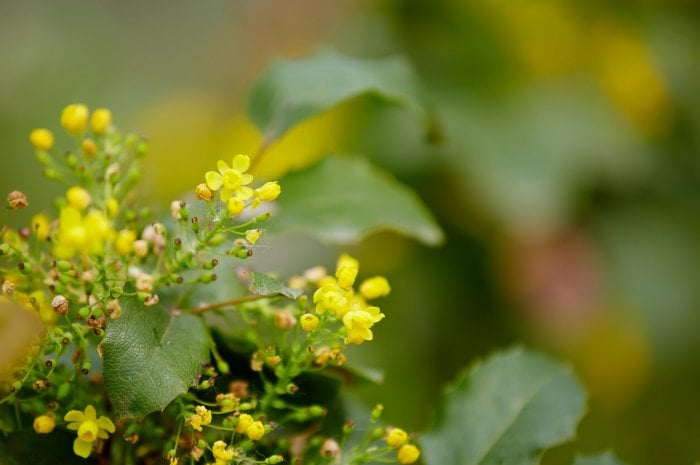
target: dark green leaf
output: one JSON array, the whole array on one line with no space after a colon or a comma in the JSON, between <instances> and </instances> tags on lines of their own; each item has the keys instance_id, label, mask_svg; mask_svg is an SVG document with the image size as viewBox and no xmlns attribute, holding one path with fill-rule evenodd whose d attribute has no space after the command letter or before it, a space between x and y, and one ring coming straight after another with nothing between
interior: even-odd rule
<instances>
[{"instance_id":1,"label":"dark green leaf","mask_svg":"<svg viewBox=\"0 0 700 465\"><path fill-rule=\"evenodd\" d=\"M301 294L303 292L298 289L291 289L279 280L271 276L255 272L251 272L251 283L249 289L255 294L263 296L268 296L281 295L295 301Z\"/></svg>"},{"instance_id":2,"label":"dark green leaf","mask_svg":"<svg viewBox=\"0 0 700 465\"><path fill-rule=\"evenodd\" d=\"M404 58L397 56L380 59L360 59L348 57L331 50L323 50L307 58L296 60L279 59L273 62L259 80L252 91L249 109L250 119L271 139L277 139L298 123L359 95L374 95L383 100L406 107L428 118L419 101L420 89L416 75Z\"/></svg>"},{"instance_id":3,"label":"dark green leaf","mask_svg":"<svg viewBox=\"0 0 700 465\"><path fill-rule=\"evenodd\" d=\"M161 410L177 396L184 393L194 384L203 364L209 361L210 337L201 319L192 315L175 313L162 306L145 307L134 298L125 298L120 301L123 313L120 318L108 324L104 341L104 380L111 402L118 417L140 417L152 412Z\"/></svg>"},{"instance_id":4,"label":"dark green leaf","mask_svg":"<svg viewBox=\"0 0 700 465\"><path fill-rule=\"evenodd\" d=\"M620 462L612 452L606 452L598 455L582 456L577 457L572 465L625 465L621 462Z\"/></svg>"},{"instance_id":5,"label":"dark green leaf","mask_svg":"<svg viewBox=\"0 0 700 465\"><path fill-rule=\"evenodd\" d=\"M357 241L366 235L379 230L392 230L420 240L429 245L439 244L443 239L443 233L426 207L416 194L383 171L373 166L364 159L353 157L329 157L308 169L288 175L282 180L283 192L279 199L281 212L274 226L279 230L304 230L327 242L345 243Z\"/></svg>"},{"instance_id":6,"label":"dark green leaf","mask_svg":"<svg viewBox=\"0 0 700 465\"><path fill-rule=\"evenodd\" d=\"M426 464L431 465L535 465L545 449L573 437L578 422L586 408L585 392L568 367L558 363L544 355L517 348L493 356L471 368L447 393L445 402L438 414L434 430L423 437L422 442Z\"/></svg>"}]
</instances>

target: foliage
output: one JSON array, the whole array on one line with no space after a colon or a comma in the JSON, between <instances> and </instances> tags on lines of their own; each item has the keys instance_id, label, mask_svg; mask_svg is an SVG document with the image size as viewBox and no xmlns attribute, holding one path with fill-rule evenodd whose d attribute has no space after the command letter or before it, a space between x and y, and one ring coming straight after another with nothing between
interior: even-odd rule
<instances>
[{"instance_id":1,"label":"foliage","mask_svg":"<svg viewBox=\"0 0 700 465\"><path fill-rule=\"evenodd\" d=\"M363 428L343 416L342 380L360 373L344 366L352 346L371 342L385 315L376 303L393 290L384 276L360 276L360 263L348 254L341 254L332 273L318 266L286 279L242 268L242 263L254 254L274 215L279 230L303 228L331 242L355 241L376 230L391 229L437 245L443 233L417 195L361 157L332 157L278 181L258 182L254 170L272 141L305 119L368 93L419 112L430 126L415 76L404 60L362 61L326 51L306 60L274 63L254 89L250 115L268 135L253 158L239 153L216 164L193 190L195 201L173 200L170 219L158 219L141 206L133 188L143 173L138 164L149 148L145 138L118 130L110 111L73 103L65 108L60 121L71 142L67 150L58 148L50 129L35 129L29 136L46 178L66 184L65 194L56 200L58 214L37 213L26 227L15 230L3 225L0 263L3 307L39 316L45 327L26 336L29 348L9 363L0 388L0 427L10 440L3 452L26 451L37 436L49 435L56 448L71 449L79 457L130 463L214 461L218 465L230 463L327 463L416 462L422 454L414 437L400 428L382 425L382 405L373 407ZM584 393L569 369L540 354L516 349L476 366L449 392L435 429L423 438L427 463L535 464L544 448L571 437L584 408ZM9 212L28 208L27 195L16 190L7 197ZM219 277L237 275L245 287Z\"/></svg>"}]
</instances>

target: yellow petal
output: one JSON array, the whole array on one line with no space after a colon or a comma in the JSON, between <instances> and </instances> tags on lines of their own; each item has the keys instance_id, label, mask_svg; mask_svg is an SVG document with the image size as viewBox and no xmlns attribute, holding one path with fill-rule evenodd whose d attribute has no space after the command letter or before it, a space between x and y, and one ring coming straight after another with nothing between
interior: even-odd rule
<instances>
[{"instance_id":1,"label":"yellow petal","mask_svg":"<svg viewBox=\"0 0 700 465\"><path fill-rule=\"evenodd\" d=\"M71 410L64 416L64 420L68 422L77 422L79 423L83 421L84 416L82 411L76 410Z\"/></svg>"},{"instance_id":2,"label":"yellow petal","mask_svg":"<svg viewBox=\"0 0 700 465\"><path fill-rule=\"evenodd\" d=\"M222 201L227 201L232 197L233 193L233 191L229 189L225 188L223 189L222 190L220 196Z\"/></svg>"},{"instance_id":3,"label":"yellow petal","mask_svg":"<svg viewBox=\"0 0 700 465\"><path fill-rule=\"evenodd\" d=\"M95 408L91 405L89 405L85 408L84 413L84 420L82 421L95 421L96 419L96 412Z\"/></svg>"},{"instance_id":4,"label":"yellow petal","mask_svg":"<svg viewBox=\"0 0 700 465\"><path fill-rule=\"evenodd\" d=\"M249 174L244 174L242 177L241 184L244 185L250 184L253 180L254 179L253 175Z\"/></svg>"},{"instance_id":5,"label":"yellow petal","mask_svg":"<svg viewBox=\"0 0 700 465\"><path fill-rule=\"evenodd\" d=\"M115 429L115 426L112 421L108 418L104 416L102 416L97 420L97 424L100 429L105 430L110 433L114 433Z\"/></svg>"},{"instance_id":6,"label":"yellow petal","mask_svg":"<svg viewBox=\"0 0 700 465\"><path fill-rule=\"evenodd\" d=\"M248 170L250 163L250 159L247 155L238 154L233 157L232 164L232 168L241 172L242 173Z\"/></svg>"},{"instance_id":7,"label":"yellow petal","mask_svg":"<svg viewBox=\"0 0 700 465\"><path fill-rule=\"evenodd\" d=\"M90 455L92 448L92 443L83 441L78 438L76 438L73 445L73 449L75 454L81 457L86 458Z\"/></svg>"},{"instance_id":8,"label":"yellow petal","mask_svg":"<svg viewBox=\"0 0 700 465\"><path fill-rule=\"evenodd\" d=\"M240 186L236 191L236 197L240 198L242 200L246 200L250 199L253 195L253 189L250 188L245 186Z\"/></svg>"},{"instance_id":9,"label":"yellow petal","mask_svg":"<svg viewBox=\"0 0 700 465\"><path fill-rule=\"evenodd\" d=\"M70 423L67 425L67 429L72 430L78 430L81 424L81 422L72 422L74 423Z\"/></svg>"},{"instance_id":10,"label":"yellow petal","mask_svg":"<svg viewBox=\"0 0 700 465\"><path fill-rule=\"evenodd\" d=\"M208 171L205 175L205 181L208 188L214 191L220 189L223 183L223 179L222 175L216 172L212 171Z\"/></svg>"},{"instance_id":11,"label":"yellow petal","mask_svg":"<svg viewBox=\"0 0 700 465\"><path fill-rule=\"evenodd\" d=\"M220 159L217 163L217 168L222 175L226 170L230 169L229 168L225 161L221 160Z\"/></svg>"}]
</instances>

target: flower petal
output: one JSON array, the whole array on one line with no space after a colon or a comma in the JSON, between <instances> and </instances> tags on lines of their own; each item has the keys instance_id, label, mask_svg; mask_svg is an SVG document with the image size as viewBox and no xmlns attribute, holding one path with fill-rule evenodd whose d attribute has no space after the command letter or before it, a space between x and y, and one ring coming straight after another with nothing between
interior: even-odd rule
<instances>
[{"instance_id":1,"label":"flower petal","mask_svg":"<svg viewBox=\"0 0 700 465\"><path fill-rule=\"evenodd\" d=\"M89 457L92 450L92 442L83 441L78 438L76 438L73 445L73 450L75 454L81 457L85 458Z\"/></svg>"},{"instance_id":2,"label":"flower petal","mask_svg":"<svg viewBox=\"0 0 700 465\"><path fill-rule=\"evenodd\" d=\"M205 175L205 181L208 188L215 191L220 189L223 183L223 179L222 175L216 172L212 171L208 171Z\"/></svg>"},{"instance_id":3,"label":"flower petal","mask_svg":"<svg viewBox=\"0 0 700 465\"><path fill-rule=\"evenodd\" d=\"M223 188L220 195L222 201L227 201L232 197L233 193L233 192L231 189Z\"/></svg>"},{"instance_id":4,"label":"flower petal","mask_svg":"<svg viewBox=\"0 0 700 465\"><path fill-rule=\"evenodd\" d=\"M241 181L241 184L244 185L250 184L253 180L254 179L253 175L249 174L243 174Z\"/></svg>"},{"instance_id":5,"label":"flower petal","mask_svg":"<svg viewBox=\"0 0 700 465\"><path fill-rule=\"evenodd\" d=\"M232 164L232 168L241 172L241 173L246 172L250 165L250 159L247 155L238 154L233 157Z\"/></svg>"},{"instance_id":6,"label":"flower petal","mask_svg":"<svg viewBox=\"0 0 700 465\"><path fill-rule=\"evenodd\" d=\"M97 423L98 427L102 430L104 430L110 433L114 433L115 429L115 426L112 421L108 418L104 416L101 416L97 421Z\"/></svg>"},{"instance_id":7,"label":"flower petal","mask_svg":"<svg viewBox=\"0 0 700 465\"><path fill-rule=\"evenodd\" d=\"M72 430L78 430L81 424L81 422L72 422L74 423L70 423L67 425L67 429Z\"/></svg>"},{"instance_id":8,"label":"flower petal","mask_svg":"<svg viewBox=\"0 0 700 465\"><path fill-rule=\"evenodd\" d=\"M82 411L76 410L71 410L64 416L64 420L68 422L82 422L84 416Z\"/></svg>"},{"instance_id":9,"label":"flower petal","mask_svg":"<svg viewBox=\"0 0 700 465\"><path fill-rule=\"evenodd\" d=\"M225 161L221 160L220 159L217 163L217 168L222 175L226 170L230 169L229 168Z\"/></svg>"},{"instance_id":10,"label":"flower petal","mask_svg":"<svg viewBox=\"0 0 700 465\"><path fill-rule=\"evenodd\" d=\"M84 411L84 421L95 421L96 419L96 412L95 408L91 405L87 405Z\"/></svg>"},{"instance_id":11,"label":"flower petal","mask_svg":"<svg viewBox=\"0 0 700 465\"><path fill-rule=\"evenodd\" d=\"M254 190L249 187L245 186L241 186L235 191L236 196L242 200L246 200L250 199L253 195L253 191Z\"/></svg>"}]
</instances>

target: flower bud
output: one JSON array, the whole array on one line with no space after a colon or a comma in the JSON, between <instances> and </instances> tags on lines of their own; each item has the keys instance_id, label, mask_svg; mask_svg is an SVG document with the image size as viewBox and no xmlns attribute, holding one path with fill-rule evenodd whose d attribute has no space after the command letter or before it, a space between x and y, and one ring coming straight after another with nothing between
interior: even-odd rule
<instances>
[{"instance_id":1,"label":"flower bud","mask_svg":"<svg viewBox=\"0 0 700 465\"><path fill-rule=\"evenodd\" d=\"M61 315L66 315L69 307L69 303L67 299L62 295L58 295L53 298L51 305L53 309L57 312L63 314Z\"/></svg>"},{"instance_id":2,"label":"flower bud","mask_svg":"<svg viewBox=\"0 0 700 465\"><path fill-rule=\"evenodd\" d=\"M92 131L96 134L102 134L106 132L110 126L112 122L112 115L110 110L102 108L99 108L94 111L91 118L91 127Z\"/></svg>"},{"instance_id":3,"label":"flower bud","mask_svg":"<svg viewBox=\"0 0 700 465\"><path fill-rule=\"evenodd\" d=\"M72 104L65 107L61 116L61 125L70 135L79 135L85 131L87 124L89 110L85 105L79 104Z\"/></svg>"},{"instance_id":4,"label":"flower bud","mask_svg":"<svg viewBox=\"0 0 700 465\"><path fill-rule=\"evenodd\" d=\"M213 194L212 192L205 183L201 183L196 186L195 190L195 194L198 199L208 201L212 200Z\"/></svg>"},{"instance_id":5,"label":"flower bud","mask_svg":"<svg viewBox=\"0 0 700 465\"><path fill-rule=\"evenodd\" d=\"M29 138L32 145L36 148L40 150L48 150L52 148L54 143L54 137L52 132L47 129L41 128L40 129L36 129L31 132Z\"/></svg>"},{"instance_id":6,"label":"flower bud","mask_svg":"<svg viewBox=\"0 0 700 465\"><path fill-rule=\"evenodd\" d=\"M77 186L72 186L66 193L66 198L70 206L81 211L86 209L90 204L92 200L90 195L84 188Z\"/></svg>"}]
</instances>

